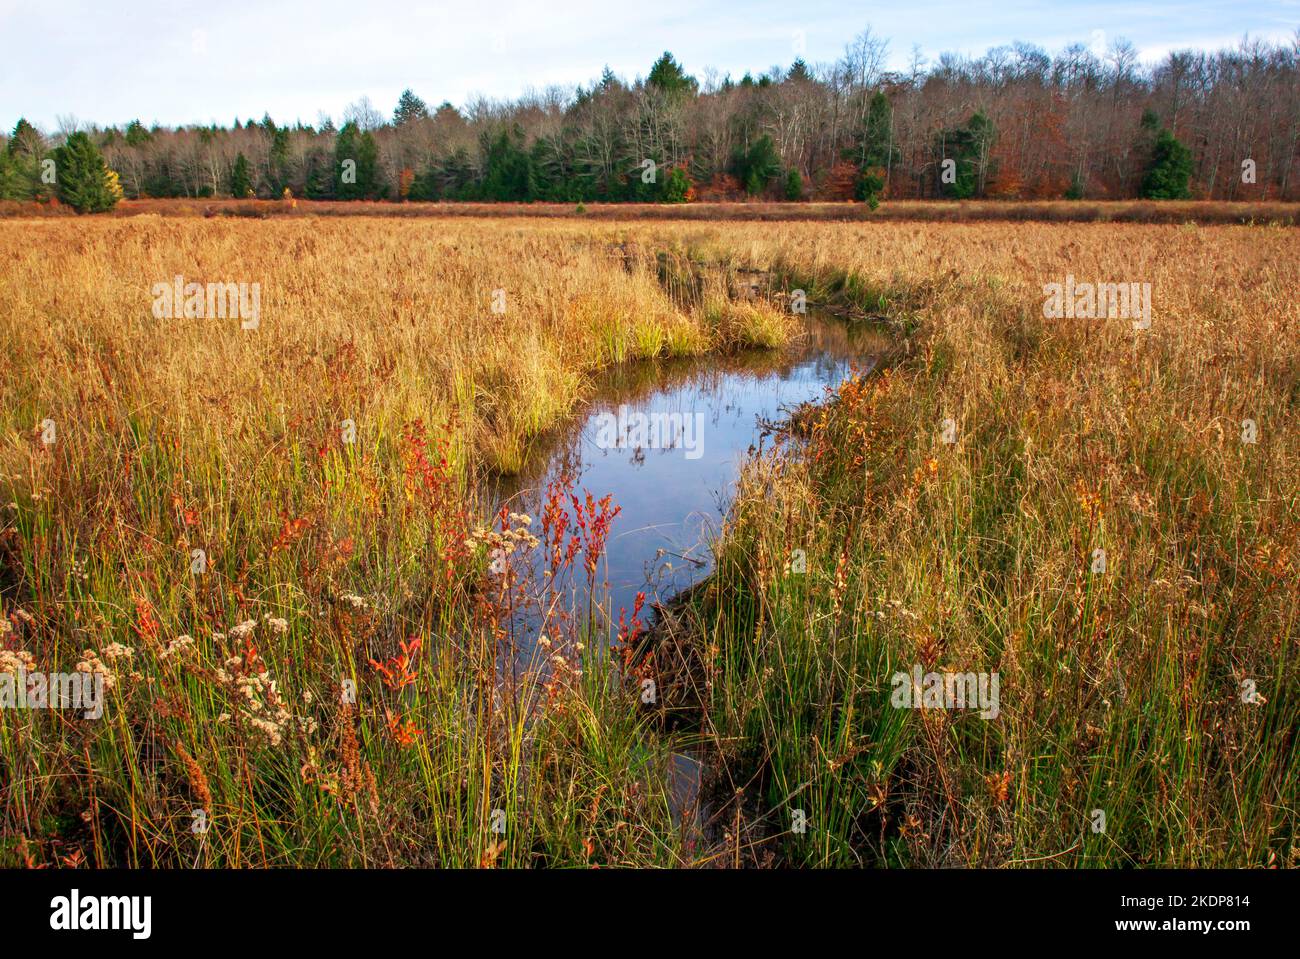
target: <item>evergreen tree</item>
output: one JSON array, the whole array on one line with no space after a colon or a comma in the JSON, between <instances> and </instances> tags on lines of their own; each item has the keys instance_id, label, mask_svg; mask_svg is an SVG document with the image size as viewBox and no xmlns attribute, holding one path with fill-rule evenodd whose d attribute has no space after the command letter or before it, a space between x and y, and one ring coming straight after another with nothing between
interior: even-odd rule
<instances>
[{"instance_id":1,"label":"evergreen tree","mask_svg":"<svg viewBox=\"0 0 1300 959\"><path fill-rule=\"evenodd\" d=\"M523 133L517 126L512 132L503 130L495 137L489 137L485 132L482 144L485 162L481 193L481 199L496 201L525 201L530 199L530 158L523 148Z\"/></svg>"},{"instance_id":2,"label":"evergreen tree","mask_svg":"<svg viewBox=\"0 0 1300 959\"><path fill-rule=\"evenodd\" d=\"M29 157L39 157L44 150L44 140L40 133L24 118L19 118L11 134L7 148L10 155L25 155Z\"/></svg>"},{"instance_id":3,"label":"evergreen tree","mask_svg":"<svg viewBox=\"0 0 1300 959\"><path fill-rule=\"evenodd\" d=\"M791 168L787 173L784 187L785 199L789 201L798 201L803 199L803 180L801 175L797 169Z\"/></svg>"},{"instance_id":4,"label":"evergreen tree","mask_svg":"<svg viewBox=\"0 0 1300 959\"><path fill-rule=\"evenodd\" d=\"M534 199L556 202L574 203L594 198L594 185L591 177L580 172L575 159L572 138L562 133L556 136L538 137L529 153L529 196Z\"/></svg>"},{"instance_id":5,"label":"evergreen tree","mask_svg":"<svg viewBox=\"0 0 1300 959\"><path fill-rule=\"evenodd\" d=\"M662 201L666 203L682 203L687 202L691 188L690 180L685 170L680 167L674 167L663 180Z\"/></svg>"},{"instance_id":6,"label":"evergreen tree","mask_svg":"<svg viewBox=\"0 0 1300 959\"><path fill-rule=\"evenodd\" d=\"M1151 160L1142 184L1142 196L1151 199L1186 199L1190 197L1189 182L1193 167L1192 152L1167 129L1161 129L1156 138Z\"/></svg>"},{"instance_id":7,"label":"evergreen tree","mask_svg":"<svg viewBox=\"0 0 1300 959\"><path fill-rule=\"evenodd\" d=\"M396 127L408 122L419 119L427 119L429 115L427 104L408 88L402 92L394 112L393 122Z\"/></svg>"},{"instance_id":8,"label":"evergreen tree","mask_svg":"<svg viewBox=\"0 0 1300 959\"><path fill-rule=\"evenodd\" d=\"M132 121L128 126L125 135L125 141L128 146L134 147L138 147L150 141L151 135L141 123L138 119Z\"/></svg>"},{"instance_id":9,"label":"evergreen tree","mask_svg":"<svg viewBox=\"0 0 1300 959\"><path fill-rule=\"evenodd\" d=\"M0 199L27 201L37 198L48 190L40 183L40 162L45 153L45 142L38 130L24 119L19 118L9 138L4 151L4 161L0 168Z\"/></svg>"},{"instance_id":10,"label":"evergreen tree","mask_svg":"<svg viewBox=\"0 0 1300 959\"><path fill-rule=\"evenodd\" d=\"M334 178L333 169L333 154L322 146L317 146L310 151L305 159L303 183L304 194L307 198L315 200L333 199Z\"/></svg>"},{"instance_id":11,"label":"evergreen tree","mask_svg":"<svg viewBox=\"0 0 1300 959\"><path fill-rule=\"evenodd\" d=\"M441 199L440 186L437 176L437 163L431 162L421 170L417 171L408 193L408 199L414 201L435 201Z\"/></svg>"},{"instance_id":12,"label":"evergreen tree","mask_svg":"<svg viewBox=\"0 0 1300 959\"><path fill-rule=\"evenodd\" d=\"M770 135L764 134L751 144L748 150L740 151L733 157L732 166L733 172L745 187L747 194L757 195L763 192L772 180L780 174L781 163Z\"/></svg>"},{"instance_id":13,"label":"evergreen tree","mask_svg":"<svg viewBox=\"0 0 1300 959\"><path fill-rule=\"evenodd\" d=\"M289 159L289 132L287 128L276 128L271 125L271 141L268 153L267 182L272 196L279 197L288 184L290 178Z\"/></svg>"},{"instance_id":14,"label":"evergreen tree","mask_svg":"<svg viewBox=\"0 0 1300 959\"><path fill-rule=\"evenodd\" d=\"M786 76L787 82L808 82L813 79L812 75L805 62L802 58L797 58L792 65Z\"/></svg>"},{"instance_id":15,"label":"evergreen tree","mask_svg":"<svg viewBox=\"0 0 1300 959\"><path fill-rule=\"evenodd\" d=\"M698 88L698 84L695 78L688 75L669 52L665 51L652 67L646 82L648 87L658 90L672 99L694 96Z\"/></svg>"},{"instance_id":16,"label":"evergreen tree","mask_svg":"<svg viewBox=\"0 0 1300 959\"><path fill-rule=\"evenodd\" d=\"M460 147L442 160L440 172L443 195L449 199L474 199L476 190L477 172L470 154L464 147Z\"/></svg>"},{"instance_id":17,"label":"evergreen tree","mask_svg":"<svg viewBox=\"0 0 1300 959\"><path fill-rule=\"evenodd\" d=\"M24 193L26 192L17 162L6 150L0 151L0 200L18 200L25 199Z\"/></svg>"},{"instance_id":18,"label":"evergreen tree","mask_svg":"<svg viewBox=\"0 0 1300 959\"><path fill-rule=\"evenodd\" d=\"M886 186L886 177L898 153L892 138L892 107L887 97L878 90L871 99L863 126L856 138L857 159L859 174L855 189L855 197L875 209Z\"/></svg>"},{"instance_id":19,"label":"evergreen tree","mask_svg":"<svg viewBox=\"0 0 1300 959\"><path fill-rule=\"evenodd\" d=\"M378 166L378 147L372 134L368 131L361 131L355 122L349 120L339 132L335 146L335 195L340 199L375 199L381 195Z\"/></svg>"},{"instance_id":20,"label":"evergreen tree","mask_svg":"<svg viewBox=\"0 0 1300 959\"><path fill-rule=\"evenodd\" d=\"M230 174L230 194L236 198L245 198L255 194L254 193L249 164L244 154L240 152L233 163Z\"/></svg>"},{"instance_id":21,"label":"evergreen tree","mask_svg":"<svg viewBox=\"0 0 1300 959\"><path fill-rule=\"evenodd\" d=\"M941 131L940 138L940 160L951 159L955 161L954 182L948 183L941 180L940 189L943 194L954 199L967 199L978 195L982 192L987 175L989 158L994 136L993 124L982 111L977 111L964 127Z\"/></svg>"},{"instance_id":22,"label":"evergreen tree","mask_svg":"<svg viewBox=\"0 0 1300 959\"><path fill-rule=\"evenodd\" d=\"M85 132L77 132L69 136L65 144L54 150L57 194L60 200L76 209L78 213L96 213L112 209L120 196L120 190L115 194L113 187L114 181L98 149Z\"/></svg>"}]
</instances>

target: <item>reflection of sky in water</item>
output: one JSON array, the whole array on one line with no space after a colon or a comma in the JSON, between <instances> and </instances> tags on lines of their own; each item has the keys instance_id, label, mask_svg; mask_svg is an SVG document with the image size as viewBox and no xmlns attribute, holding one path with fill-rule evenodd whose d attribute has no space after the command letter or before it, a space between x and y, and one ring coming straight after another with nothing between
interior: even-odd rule
<instances>
[{"instance_id":1,"label":"reflection of sky in water","mask_svg":"<svg viewBox=\"0 0 1300 959\"><path fill-rule=\"evenodd\" d=\"M792 367L786 375L721 374L702 377L701 382L679 385L628 404L630 413L680 413L687 416L704 415L697 459L689 459L684 448L635 451L627 449L602 450L596 444L595 416L590 417L581 434L582 475L578 485L598 496L611 491L622 511L615 520L607 547L610 586L617 610L646 585L657 549L708 562L707 535L716 529L750 445L756 441L758 418L773 419L780 415L780 410L821 396L823 383L811 362ZM679 574L670 580L678 589L690 582L689 563L679 557L663 556Z\"/></svg>"},{"instance_id":2,"label":"reflection of sky in water","mask_svg":"<svg viewBox=\"0 0 1300 959\"><path fill-rule=\"evenodd\" d=\"M610 493L621 512L613 521L606 549L609 606L616 624L620 607L631 611L637 591L645 590L648 602L665 599L710 572L712 558L706 540L717 530L733 493L736 477L759 433L759 420L778 420L798 404L823 397L825 386L838 384L849 374L851 359L866 365L841 326L810 320L810 335L786 353L750 354L729 360L714 357L684 362L638 365L646 389L619 383L621 371L611 371L596 385L596 397L577 426L550 449L544 474L538 469L520 483L522 498L511 505L540 518L538 491L566 464L577 469L575 491L581 500L589 490L596 499ZM696 438L698 458L688 458L686 448L659 449L599 448L601 414L617 416L620 404L626 404L628 414L679 414L686 419L702 413L702 431ZM683 557L703 562L698 567Z\"/></svg>"}]
</instances>

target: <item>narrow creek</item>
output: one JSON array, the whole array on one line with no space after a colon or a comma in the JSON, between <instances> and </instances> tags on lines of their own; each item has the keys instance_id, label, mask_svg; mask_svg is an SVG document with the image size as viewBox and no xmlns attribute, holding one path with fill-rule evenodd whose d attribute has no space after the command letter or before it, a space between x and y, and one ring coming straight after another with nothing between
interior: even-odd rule
<instances>
[{"instance_id":1,"label":"narrow creek","mask_svg":"<svg viewBox=\"0 0 1300 959\"><path fill-rule=\"evenodd\" d=\"M870 370L883 339L874 330L809 313L800 332L784 350L747 350L733 355L630 362L599 373L589 404L564 428L536 443L519 474L498 481L491 497L496 507L540 517L549 485L565 476L578 499L610 497L619 511L610 524L594 598L584 583L568 585L564 605L591 620L594 633L616 638L621 611L633 612L638 593L644 593L644 613L709 575L714 564L709 544L729 509L738 476L765 423L782 420L795 406L820 399L849 375L853 367ZM528 658L539 614L523 614L517 650ZM543 550L534 550L531 574L540 581Z\"/></svg>"},{"instance_id":2,"label":"narrow creek","mask_svg":"<svg viewBox=\"0 0 1300 959\"><path fill-rule=\"evenodd\" d=\"M490 494L493 508L540 518L557 485L583 502L608 496L619 511L610 522L593 592L582 577L572 577L558 589L542 548L528 552L518 572L546 597L515 612L511 626L511 650L500 663L509 673L529 669L538 663L538 636L555 632L554 604L570 612L570 625L586 620L591 641L617 642L621 612L631 614L643 593L643 622L654 608L711 575L714 563L710 545L730 508L739 474L767 424L779 422L801 404L821 399L855 370L870 371L888 343L877 329L809 313L798 335L782 350L748 350L734 355L631 362L606 370L597 377L590 402L563 428L537 442L518 475L498 479ZM706 756L694 748L678 746L666 771L671 815L692 848L702 848L712 830L710 806L701 793ZM638 426L656 421L666 428L638 435Z\"/></svg>"}]
</instances>

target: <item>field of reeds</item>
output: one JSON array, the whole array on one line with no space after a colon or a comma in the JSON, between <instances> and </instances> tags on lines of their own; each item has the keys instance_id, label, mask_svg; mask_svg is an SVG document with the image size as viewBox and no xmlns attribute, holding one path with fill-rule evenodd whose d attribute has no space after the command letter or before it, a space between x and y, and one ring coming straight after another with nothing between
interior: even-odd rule
<instances>
[{"instance_id":1,"label":"field of reeds","mask_svg":"<svg viewBox=\"0 0 1300 959\"><path fill-rule=\"evenodd\" d=\"M120 201L110 215L119 218L154 215L169 217L230 217L260 219L328 217L434 217L579 219L591 221L656 221L869 222L1079 222L1297 225L1300 221L1300 204L1285 201L1163 200L894 200L873 210L860 202L743 200L681 203L598 203L504 202L328 201L289 197L283 200L218 198L145 198ZM0 218L76 217L73 208L55 203L0 201Z\"/></svg>"},{"instance_id":2,"label":"field of reeds","mask_svg":"<svg viewBox=\"0 0 1300 959\"><path fill-rule=\"evenodd\" d=\"M684 223L452 218L132 218L0 221L0 671L78 671L103 677L108 699L99 720L56 710L0 709L0 866L1297 866L1300 603L1300 261L1293 227L1092 223ZM793 416L747 462L709 581L661 616L627 609L611 654L599 622L546 604L566 581L600 585L600 548L618 503L554 488L540 516L494 512L484 491L493 475L519 470L531 445L583 406L597 370L640 358L777 348L792 333L786 295L796 289L844 323L875 325L889 341L879 364ZM1042 286L1066 278L1151 284L1154 321L1044 319ZM914 669L998 672L1000 712L891 708L891 675ZM260 322L154 316L152 289L184 281L260 283ZM513 646L511 610L526 599L547 608L548 642L527 670L501 669ZM543 552L544 582L518 582L500 556ZM685 810L678 797L680 755L699 763L698 804ZM741 296L740 275L767 277L763 296ZM643 703L646 676L662 694Z\"/></svg>"}]
</instances>

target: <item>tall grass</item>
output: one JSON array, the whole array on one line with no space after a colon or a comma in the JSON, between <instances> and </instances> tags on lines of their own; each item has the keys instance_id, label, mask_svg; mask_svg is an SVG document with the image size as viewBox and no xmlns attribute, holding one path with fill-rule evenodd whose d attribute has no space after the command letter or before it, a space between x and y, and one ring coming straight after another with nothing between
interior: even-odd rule
<instances>
[{"instance_id":1,"label":"tall grass","mask_svg":"<svg viewBox=\"0 0 1300 959\"><path fill-rule=\"evenodd\" d=\"M775 847L786 860L811 864L1268 866L1297 862L1297 614L1300 610L1300 506L1296 329L1300 265L1283 251L1294 239L1281 230L1038 227L1013 232L978 227L837 236L837 254L773 239L769 254L826 298L860 310L867 288L916 307L916 333L888 372L848 384L782 446L751 465L721 548L717 601L696 604L696 629L706 647L706 725L729 784L745 784L754 802L721 796L753 848ZM1135 334L1128 320L1046 320L1040 287L1070 272L1087 279L1142 280L1155 288L1154 329ZM927 669L1000 673L1001 716L989 722L972 712L891 708L891 675L920 663ZM1247 418L1260 425L1257 444L1241 441ZM789 571L795 549L806 552L806 574ZM1105 573L1092 572L1096 548L1108 552ZM943 443L943 421L955 422L955 443ZM1096 809L1106 814L1104 831L1093 830ZM793 829L796 808L807 818L803 832Z\"/></svg>"},{"instance_id":2,"label":"tall grass","mask_svg":"<svg viewBox=\"0 0 1300 959\"><path fill-rule=\"evenodd\" d=\"M883 864L1262 865L1293 862L1295 819L1297 488L1295 300L1300 286L1291 230L1249 227L583 224L514 220L130 220L0 223L0 451L3 648L47 670L98 669L115 678L102 721L55 712L0 710L0 863L107 866ZM512 648L509 611L533 588L493 564L498 551L546 549L557 518L579 519L558 490L543 517L487 516L480 479L521 468L531 443L578 407L596 370L630 359L780 345L790 326L765 295L800 286L812 301L882 323L896 340L889 372L854 380L749 464L718 552L718 574L682 614L672 642L686 671L662 676L665 699L690 703L670 724L613 671L580 616L558 619L532 670L501 675ZM1074 275L1154 284L1155 328L1137 339L1123 321L1044 321L1038 284ZM1000 671L1001 718L889 707L890 674L915 664ZM179 274L189 281L261 282L261 328L243 332L237 320L154 320L149 290ZM671 801L672 754L689 747L706 759L710 822L694 830ZM557 583L590 574L562 550L548 568ZM759 274L786 288L747 295L737 279ZM1242 418L1259 422L1258 444L1237 441ZM1097 544L1109 552L1105 576L1087 573ZM670 646L630 670L666 670ZM1091 833L1085 818L1105 809L1107 832ZM1261 700L1242 703L1241 680L1254 680ZM954 445L937 438L945 418L958 424ZM787 570L795 548L805 551L806 572Z\"/></svg>"},{"instance_id":3,"label":"tall grass","mask_svg":"<svg viewBox=\"0 0 1300 959\"><path fill-rule=\"evenodd\" d=\"M168 224L16 224L5 227L0 329L3 350L4 598L7 649L32 652L39 670L99 669L115 679L105 720L80 722L58 713L3 712L3 860L135 865L678 863L683 855L668 816L666 745L645 736L632 696L599 670L542 688L535 672L504 693L496 680L507 594L493 595L489 538L472 482L479 472L517 469L532 439L558 422L583 398L589 373L617 360L713 349L713 333L674 306L651 273L625 271L602 242L529 230L436 229L427 224ZM187 280L261 283L260 329L245 332L237 319L155 320L150 290L179 274ZM50 419L58 439L47 446L33 427ZM493 290L505 290L505 313L492 312ZM193 550L203 550L205 570L191 573ZM210 828L192 834L199 809Z\"/></svg>"}]
</instances>

